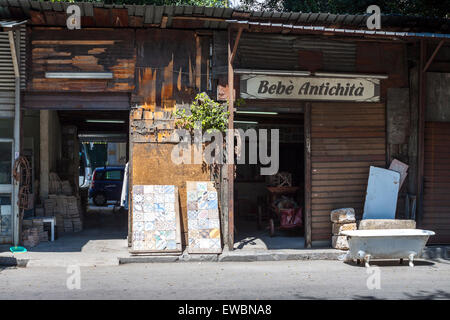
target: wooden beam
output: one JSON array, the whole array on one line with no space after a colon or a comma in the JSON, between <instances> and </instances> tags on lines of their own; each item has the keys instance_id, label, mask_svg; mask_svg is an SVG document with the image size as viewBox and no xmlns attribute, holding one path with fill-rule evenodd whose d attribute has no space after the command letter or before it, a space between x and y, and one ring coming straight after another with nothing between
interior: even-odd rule
<instances>
[{"instance_id":1,"label":"wooden beam","mask_svg":"<svg viewBox=\"0 0 450 320\"><path fill-rule=\"evenodd\" d=\"M231 51L230 63L233 64L234 60L237 50L241 35L242 35L243 27L241 27L238 29L238 33L235 40L232 52ZM231 42L231 39L230 40Z\"/></svg>"},{"instance_id":2,"label":"wooden beam","mask_svg":"<svg viewBox=\"0 0 450 320\"><path fill-rule=\"evenodd\" d=\"M19 68L18 57L16 49L15 38L14 40L14 35L13 31L8 31L9 42L10 44L10 48L12 60L14 72L16 78L20 78Z\"/></svg>"},{"instance_id":3,"label":"wooden beam","mask_svg":"<svg viewBox=\"0 0 450 320\"><path fill-rule=\"evenodd\" d=\"M199 21L197 20L206 21L211 21L222 22L226 22L226 19L220 18L205 17L189 16L173 16L172 19L175 20L194 20Z\"/></svg>"},{"instance_id":4,"label":"wooden beam","mask_svg":"<svg viewBox=\"0 0 450 320\"><path fill-rule=\"evenodd\" d=\"M233 123L234 119L234 72L231 57L232 59L231 36L231 28L228 28L228 87L229 91L228 98L228 109L230 114L228 121L228 137L227 141L228 143L226 147L227 152L228 178L228 244L229 250L233 250L234 242L234 133L233 135L234 127Z\"/></svg>"},{"instance_id":5,"label":"wooden beam","mask_svg":"<svg viewBox=\"0 0 450 320\"><path fill-rule=\"evenodd\" d=\"M428 69L435 57L439 50L442 46L444 42L444 40L441 40L435 49L433 53L427 62L423 70L423 72L427 72Z\"/></svg>"},{"instance_id":6,"label":"wooden beam","mask_svg":"<svg viewBox=\"0 0 450 320\"><path fill-rule=\"evenodd\" d=\"M424 132L425 128L426 108L426 85L425 58L427 50L427 44L425 40L420 40L420 54L419 77L419 104L418 127L418 164L417 187L418 211L416 216L416 220L419 228L421 226L421 222L423 214L423 195L424 173Z\"/></svg>"},{"instance_id":7,"label":"wooden beam","mask_svg":"<svg viewBox=\"0 0 450 320\"><path fill-rule=\"evenodd\" d=\"M305 162L304 175L305 191L304 189L305 203L304 219L305 223L305 248L312 248L312 216L311 207L312 209L311 200L311 176L312 172L311 159L311 103L306 103L305 109L304 124L304 136L305 148L304 152Z\"/></svg>"}]
</instances>

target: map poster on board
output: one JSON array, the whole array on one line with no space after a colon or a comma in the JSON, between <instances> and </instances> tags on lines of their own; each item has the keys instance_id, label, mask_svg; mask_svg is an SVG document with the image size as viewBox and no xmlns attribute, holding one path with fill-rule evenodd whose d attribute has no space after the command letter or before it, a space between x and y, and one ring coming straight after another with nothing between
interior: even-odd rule
<instances>
[{"instance_id":1,"label":"map poster on board","mask_svg":"<svg viewBox=\"0 0 450 320\"><path fill-rule=\"evenodd\" d=\"M132 253L181 253L182 249L178 194L178 189L173 185L133 185L132 202Z\"/></svg>"}]
</instances>

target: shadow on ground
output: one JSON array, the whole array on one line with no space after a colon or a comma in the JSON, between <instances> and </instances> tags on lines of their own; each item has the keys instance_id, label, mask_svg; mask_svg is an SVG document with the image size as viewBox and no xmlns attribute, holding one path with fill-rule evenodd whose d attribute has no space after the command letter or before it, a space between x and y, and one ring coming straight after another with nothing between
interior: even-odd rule
<instances>
[{"instance_id":1,"label":"shadow on ground","mask_svg":"<svg viewBox=\"0 0 450 320\"><path fill-rule=\"evenodd\" d=\"M83 221L83 230L79 232L64 233L60 235L52 242L42 242L35 247L27 249L30 252L73 252L90 251L90 247L102 247L108 247L111 251L117 246L122 244L127 237L128 213L124 211L115 210L110 207L100 207L90 206L85 215Z\"/></svg>"},{"instance_id":2,"label":"shadow on ground","mask_svg":"<svg viewBox=\"0 0 450 320\"><path fill-rule=\"evenodd\" d=\"M431 291L427 291L423 290L421 291L417 291L419 292L413 294L404 292L404 300L446 300L450 299L450 293L442 290ZM386 299L381 299L377 297L369 295L365 296L359 295L357 295L352 297L352 299L359 300L384 300Z\"/></svg>"},{"instance_id":3,"label":"shadow on ground","mask_svg":"<svg viewBox=\"0 0 450 320\"><path fill-rule=\"evenodd\" d=\"M401 265L398 259L396 260L380 260L370 261L370 266L387 267L405 267L410 268L407 259L404 260L402 264ZM431 266L436 264L433 262L421 260L417 260L415 261L414 262L414 267L427 266ZM356 262L352 261L347 261L343 263L345 263L348 265L356 267L365 267L364 263L357 264Z\"/></svg>"},{"instance_id":4,"label":"shadow on ground","mask_svg":"<svg viewBox=\"0 0 450 320\"><path fill-rule=\"evenodd\" d=\"M304 238L302 235L301 230L276 230L275 234L272 238L267 227L268 223L264 224L262 229L258 231L256 221L248 221L241 219L237 224L237 228L235 231L235 241L234 248L244 250L264 250L295 249L304 249Z\"/></svg>"}]
</instances>

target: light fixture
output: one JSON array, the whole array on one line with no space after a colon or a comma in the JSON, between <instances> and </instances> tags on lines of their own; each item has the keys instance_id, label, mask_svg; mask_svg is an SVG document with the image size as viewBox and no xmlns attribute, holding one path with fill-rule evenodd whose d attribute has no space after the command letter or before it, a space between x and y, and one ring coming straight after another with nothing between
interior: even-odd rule
<instances>
[{"instance_id":1,"label":"light fixture","mask_svg":"<svg viewBox=\"0 0 450 320\"><path fill-rule=\"evenodd\" d=\"M314 75L320 77L329 77L350 78L364 78L383 79L387 79L389 75L377 74L368 74L348 73L342 73L322 72L315 72Z\"/></svg>"},{"instance_id":2,"label":"light fixture","mask_svg":"<svg viewBox=\"0 0 450 320\"><path fill-rule=\"evenodd\" d=\"M249 124L258 124L258 122L252 121L233 121L234 123Z\"/></svg>"},{"instance_id":3,"label":"light fixture","mask_svg":"<svg viewBox=\"0 0 450 320\"><path fill-rule=\"evenodd\" d=\"M113 73L111 72L46 72L45 74L45 78L50 79L112 79L113 77Z\"/></svg>"},{"instance_id":4,"label":"light fixture","mask_svg":"<svg viewBox=\"0 0 450 320\"><path fill-rule=\"evenodd\" d=\"M287 76L307 76L311 75L311 72L307 71L297 71L277 70L270 70L240 69L235 69L234 72L236 74L241 74L262 75L266 75Z\"/></svg>"},{"instance_id":5,"label":"light fixture","mask_svg":"<svg viewBox=\"0 0 450 320\"><path fill-rule=\"evenodd\" d=\"M102 119L89 119L85 121L88 123L121 123L121 124L125 123L125 120Z\"/></svg>"},{"instance_id":6,"label":"light fixture","mask_svg":"<svg viewBox=\"0 0 450 320\"><path fill-rule=\"evenodd\" d=\"M278 112L273 112L257 111L236 111L236 113L241 114L249 114L266 115L278 115Z\"/></svg>"}]
</instances>

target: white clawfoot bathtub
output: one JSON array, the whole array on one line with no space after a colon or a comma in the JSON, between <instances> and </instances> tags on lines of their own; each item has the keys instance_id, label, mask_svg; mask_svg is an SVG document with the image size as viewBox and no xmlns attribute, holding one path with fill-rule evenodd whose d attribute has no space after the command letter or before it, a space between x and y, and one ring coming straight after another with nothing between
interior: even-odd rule
<instances>
[{"instance_id":1,"label":"white clawfoot bathtub","mask_svg":"<svg viewBox=\"0 0 450 320\"><path fill-rule=\"evenodd\" d=\"M344 231L340 234L348 237L349 249L346 257L355 260L365 262L365 266L369 267L369 261L372 259L400 259L401 262L404 258L409 260L409 264L412 268L414 266L413 262L415 258L420 256L430 236L436 234L432 231L417 229L377 229L375 230L360 230Z\"/></svg>"}]
</instances>

